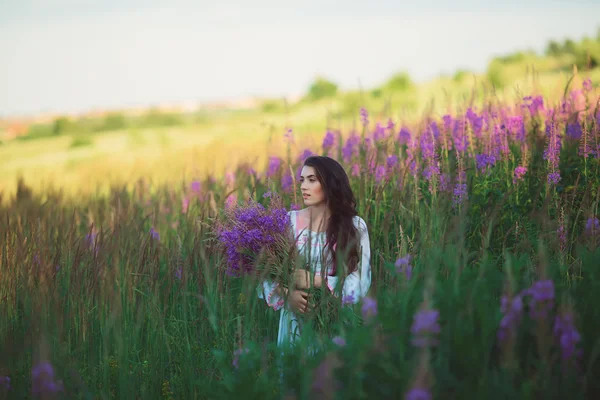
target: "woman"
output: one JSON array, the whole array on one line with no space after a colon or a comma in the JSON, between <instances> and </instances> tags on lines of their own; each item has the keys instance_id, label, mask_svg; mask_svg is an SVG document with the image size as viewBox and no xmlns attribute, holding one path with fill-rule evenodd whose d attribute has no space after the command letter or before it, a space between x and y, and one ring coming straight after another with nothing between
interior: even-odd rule
<instances>
[{"instance_id":1,"label":"woman","mask_svg":"<svg viewBox=\"0 0 600 400\"><path fill-rule=\"evenodd\" d=\"M348 177L342 166L336 161L328 157L312 156L305 160L301 173L300 182L305 208L301 210L288 212L297 242L298 249L309 257L311 264L311 277L304 271L295 271L296 288L289 292L274 282L265 281L258 297L265 299L268 305L281 312L279 324L278 346L294 343L302 331L296 315L305 313L308 305L307 292L301 289L307 289L311 284L318 288L325 284L333 293L341 277L343 279L341 292L343 304L355 304L368 292L371 282L370 245L368 231L365 221L357 215L355 198L349 183ZM336 271L336 265L343 265L346 271Z\"/></svg>"}]
</instances>

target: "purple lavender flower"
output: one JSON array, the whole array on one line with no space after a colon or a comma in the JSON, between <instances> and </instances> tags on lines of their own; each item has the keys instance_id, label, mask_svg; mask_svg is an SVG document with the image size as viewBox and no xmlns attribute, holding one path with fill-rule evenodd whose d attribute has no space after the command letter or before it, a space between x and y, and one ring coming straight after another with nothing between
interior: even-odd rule
<instances>
[{"instance_id":1,"label":"purple lavender flower","mask_svg":"<svg viewBox=\"0 0 600 400\"><path fill-rule=\"evenodd\" d=\"M345 143L342 149L342 153L344 161L348 163L352 160L353 155L358 154L358 146L360 142L360 137L354 134L348 138Z\"/></svg>"},{"instance_id":2,"label":"purple lavender flower","mask_svg":"<svg viewBox=\"0 0 600 400\"><path fill-rule=\"evenodd\" d=\"M365 108L361 108L360 111L360 117L362 125L364 126L368 125L369 121L368 117L370 116Z\"/></svg>"},{"instance_id":3,"label":"purple lavender flower","mask_svg":"<svg viewBox=\"0 0 600 400\"><path fill-rule=\"evenodd\" d=\"M550 184L557 185L561 179L561 177L559 172L553 172L549 174L548 175L547 181L549 185Z\"/></svg>"},{"instance_id":4,"label":"purple lavender flower","mask_svg":"<svg viewBox=\"0 0 600 400\"><path fill-rule=\"evenodd\" d=\"M182 267L180 266L175 272L175 277L180 280L182 279Z\"/></svg>"},{"instance_id":5,"label":"purple lavender flower","mask_svg":"<svg viewBox=\"0 0 600 400\"><path fill-rule=\"evenodd\" d=\"M522 166L519 166L515 168L514 172L513 183L515 183L518 181L522 180L527 171L527 168Z\"/></svg>"},{"instance_id":6,"label":"purple lavender flower","mask_svg":"<svg viewBox=\"0 0 600 400\"><path fill-rule=\"evenodd\" d=\"M342 347L346 345L346 343L345 339L339 336L337 336L332 339L332 341L333 343L340 347Z\"/></svg>"},{"instance_id":7,"label":"purple lavender flower","mask_svg":"<svg viewBox=\"0 0 600 400\"><path fill-rule=\"evenodd\" d=\"M0 389L9 390L11 389L11 385L10 384L11 380L10 377L6 376L0 376Z\"/></svg>"},{"instance_id":8,"label":"purple lavender flower","mask_svg":"<svg viewBox=\"0 0 600 400\"><path fill-rule=\"evenodd\" d=\"M290 207L291 210L300 210L301 208L302 207L298 204L294 203L292 203Z\"/></svg>"},{"instance_id":9,"label":"purple lavender flower","mask_svg":"<svg viewBox=\"0 0 600 400\"><path fill-rule=\"evenodd\" d=\"M411 256L409 255L404 256L404 257L397 259L395 263L396 271L398 274L403 273L408 281L409 280L410 280L412 276L412 265L410 264Z\"/></svg>"},{"instance_id":10,"label":"purple lavender flower","mask_svg":"<svg viewBox=\"0 0 600 400\"><path fill-rule=\"evenodd\" d=\"M531 97L533 96L528 96L523 99L525 103L525 104L522 105L522 108L526 108L531 112L529 113L533 116L539 112L544 110L544 103L543 98L544 97L540 96Z\"/></svg>"},{"instance_id":11,"label":"purple lavender flower","mask_svg":"<svg viewBox=\"0 0 600 400\"><path fill-rule=\"evenodd\" d=\"M467 150L469 143L468 137L466 136L465 131L464 122L459 119L455 119L452 134L453 140L456 151L463 153Z\"/></svg>"},{"instance_id":12,"label":"purple lavender flower","mask_svg":"<svg viewBox=\"0 0 600 400\"><path fill-rule=\"evenodd\" d=\"M266 177L271 177L277 174L282 163L282 159L278 157L274 156L270 156L269 160Z\"/></svg>"},{"instance_id":13,"label":"purple lavender flower","mask_svg":"<svg viewBox=\"0 0 600 400\"><path fill-rule=\"evenodd\" d=\"M375 179L377 183L380 183L385 179L386 175L386 171L387 173L385 166L381 165L380 165L376 167L375 174Z\"/></svg>"},{"instance_id":14,"label":"purple lavender flower","mask_svg":"<svg viewBox=\"0 0 600 400\"><path fill-rule=\"evenodd\" d=\"M440 175L440 188L439 186L440 191L444 192L450 189L450 177L448 174L444 173Z\"/></svg>"},{"instance_id":15,"label":"purple lavender flower","mask_svg":"<svg viewBox=\"0 0 600 400\"><path fill-rule=\"evenodd\" d=\"M153 228L155 227L151 227L150 231L149 232L154 240L159 241L160 239L160 234Z\"/></svg>"},{"instance_id":16,"label":"purple lavender flower","mask_svg":"<svg viewBox=\"0 0 600 400\"><path fill-rule=\"evenodd\" d=\"M356 302L356 298L354 294L354 292L351 293L346 295L343 295L342 300L342 304L343 306L347 305L351 305L355 303Z\"/></svg>"},{"instance_id":17,"label":"purple lavender flower","mask_svg":"<svg viewBox=\"0 0 600 400\"><path fill-rule=\"evenodd\" d=\"M436 336L440 331L440 327L438 323L439 311L432 309L421 309L415 314L412 326L411 327L411 331L413 335L411 342L415 347L425 347L437 345L438 341Z\"/></svg>"},{"instance_id":18,"label":"purple lavender flower","mask_svg":"<svg viewBox=\"0 0 600 400\"><path fill-rule=\"evenodd\" d=\"M287 172L282 178L281 180L282 190L287 193L291 192L293 188L293 178L289 172Z\"/></svg>"},{"instance_id":19,"label":"purple lavender flower","mask_svg":"<svg viewBox=\"0 0 600 400\"><path fill-rule=\"evenodd\" d=\"M232 193L226 198L225 203L225 208L227 208L228 209L233 207L237 202L237 195L234 193Z\"/></svg>"},{"instance_id":20,"label":"purple lavender flower","mask_svg":"<svg viewBox=\"0 0 600 400\"><path fill-rule=\"evenodd\" d=\"M475 158L476 158L477 168L480 171L485 171L489 168L494 166L496 162L496 157L493 155L483 153L485 154L477 154Z\"/></svg>"},{"instance_id":21,"label":"purple lavender flower","mask_svg":"<svg viewBox=\"0 0 600 400\"><path fill-rule=\"evenodd\" d=\"M586 223L585 230L587 233L591 233L595 232L599 233L600 231L600 221L598 218L594 217L589 217Z\"/></svg>"},{"instance_id":22,"label":"purple lavender flower","mask_svg":"<svg viewBox=\"0 0 600 400\"><path fill-rule=\"evenodd\" d=\"M314 154L310 149L307 148L303 150L303 152L299 155L298 160L298 161L301 165L308 157L315 155Z\"/></svg>"},{"instance_id":23,"label":"purple lavender flower","mask_svg":"<svg viewBox=\"0 0 600 400\"><path fill-rule=\"evenodd\" d=\"M548 279L549 280L543 280L537 281L529 288L523 291L522 296L530 296L529 309L531 318L535 320L545 318L554 305L555 294L553 281Z\"/></svg>"},{"instance_id":24,"label":"purple lavender flower","mask_svg":"<svg viewBox=\"0 0 600 400\"><path fill-rule=\"evenodd\" d=\"M353 177L357 177L360 176L361 170L360 165L355 163L355 164L352 165L351 170L351 174Z\"/></svg>"},{"instance_id":25,"label":"purple lavender flower","mask_svg":"<svg viewBox=\"0 0 600 400\"><path fill-rule=\"evenodd\" d=\"M406 144L410 142L411 141L412 135L410 131L407 127L402 127L397 137L397 141L401 144Z\"/></svg>"},{"instance_id":26,"label":"purple lavender flower","mask_svg":"<svg viewBox=\"0 0 600 400\"><path fill-rule=\"evenodd\" d=\"M367 297L363 298L363 304L361 310L362 315L365 320L368 320L374 318L377 314L378 313L377 306L377 301L374 299L370 297Z\"/></svg>"},{"instance_id":27,"label":"purple lavender flower","mask_svg":"<svg viewBox=\"0 0 600 400\"><path fill-rule=\"evenodd\" d=\"M196 180L191 183L190 187L192 191L198 194L201 192L201 182L197 180Z\"/></svg>"},{"instance_id":28,"label":"purple lavender flower","mask_svg":"<svg viewBox=\"0 0 600 400\"><path fill-rule=\"evenodd\" d=\"M377 142L381 141L386 138L385 129L380 123L377 123L375 130L373 134L373 139L376 143Z\"/></svg>"},{"instance_id":29,"label":"purple lavender flower","mask_svg":"<svg viewBox=\"0 0 600 400\"><path fill-rule=\"evenodd\" d=\"M249 353L249 349L247 348L242 348L234 351L233 355L234 355L232 363L233 367L237 369L239 368L239 363L240 359L243 354L247 354Z\"/></svg>"},{"instance_id":30,"label":"purple lavender flower","mask_svg":"<svg viewBox=\"0 0 600 400\"><path fill-rule=\"evenodd\" d=\"M432 395L427 389L416 387L417 388L412 388L406 395L406 400L430 400L432 399Z\"/></svg>"},{"instance_id":31,"label":"purple lavender flower","mask_svg":"<svg viewBox=\"0 0 600 400\"><path fill-rule=\"evenodd\" d=\"M508 119L508 123L509 131L514 135L516 140L520 142L524 142L525 138L525 125L523 121L523 116L513 116Z\"/></svg>"},{"instance_id":32,"label":"purple lavender flower","mask_svg":"<svg viewBox=\"0 0 600 400\"><path fill-rule=\"evenodd\" d=\"M555 127L555 123L550 120L546 122L546 136L548 140L547 146L543 154L543 158L548 161L552 168L553 169L558 168L561 148L562 148L562 144L559 136Z\"/></svg>"},{"instance_id":33,"label":"purple lavender flower","mask_svg":"<svg viewBox=\"0 0 600 400\"><path fill-rule=\"evenodd\" d=\"M523 305L521 296L517 295L510 300L507 296L502 296L501 301L501 311L503 315L497 334L498 339L502 342L513 336L522 317Z\"/></svg>"},{"instance_id":34,"label":"purple lavender flower","mask_svg":"<svg viewBox=\"0 0 600 400\"><path fill-rule=\"evenodd\" d=\"M566 136L571 139L576 140L577 140L581 139L583 132L582 133L582 128L579 122L575 121L576 122L569 123L567 124L566 129Z\"/></svg>"},{"instance_id":35,"label":"purple lavender flower","mask_svg":"<svg viewBox=\"0 0 600 400\"><path fill-rule=\"evenodd\" d=\"M333 146L335 141L335 137L333 133L329 130L326 133L325 137L323 138L322 147L326 151L332 148Z\"/></svg>"},{"instance_id":36,"label":"purple lavender flower","mask_svg":"<svg viewBox=\"0 0 600 400\"><path fill-rule=\"evenodd\" d=\"M570 359L577 354L576 349L577 344L581 341L581 337L574 324L572 313L563 312L563 313L556 316L553 330L555 336L559 341L561 349L561 355L563 360L566 361Z\"/></svg>"},{"instance_id":37,"label":"purple lavender flower","mask_svg":"<svg viewBox=\"0 0 600 400\"><path fill-rule=\"evenodd\" d=\"M479 116L470 108L469 107L466 114L466 118L469 122L473 131L474 135L479 138L481 138L482 134L483 122L483 117Z\"/></svg>"},{"instance_id":38,"label":"purple lavender flower","mask_svg":"<svg viewBox=\"0 0 600 400\"><path fill-rule=\"evenodd\" d=\"M584 92L588 92L592 90L592 82L590 78L588 78L583 81L582 86Z\"/></svg>"},{"instance_id":39,"label":"purple lavender flower","mask_svg":"<svg viewBox=\"0 0 600 400\"><path fill-rule=\"evenodd\" d=\"M463 203L468 197L467 189L467 185L463 183L456 183L454 188L453 195L453 203L456 207L457 206Z\"/></svg>"},{"instance_id":40,"label":"purple lavender flower","mask_svg":"<svg viewBox=\"0 0 600 400\"><path fill-rule=\"evenodd\" d=\"M54 371L52 366L48 361L43 361L32 368L32 391L34 395L49 394L54 394L63 390L63 385L62 381L55 381Z\"/></svg>"},{"instance_id":41,"label":"purple lavender flower","mask_svg":"<svg viewBox=\"0 0 600 400\"><path fill-rule=\"evenodd\" d=\"M388 169L388 170L392 170L398 163L399 161L397 156L395 155L389 155L386 160L386 165Z\"/></svg>"}]
</instances>

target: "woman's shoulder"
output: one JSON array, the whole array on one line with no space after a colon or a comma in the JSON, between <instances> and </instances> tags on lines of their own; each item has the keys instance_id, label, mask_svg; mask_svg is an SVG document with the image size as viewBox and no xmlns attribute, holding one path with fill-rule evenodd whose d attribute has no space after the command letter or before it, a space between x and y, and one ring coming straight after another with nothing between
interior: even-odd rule
<instances>
[{"instance_id":1,"label":"woman's shoulder","mask_svg":"<svg viewBox=\"0 0 600 400\"><path fill-rule=\"evenodd\" d=\"M357 215L353 217L353 221L356 228L360 230L367 230L367 226L366 222L363 218L358 215Z\"/></svg>"}]
</instances>

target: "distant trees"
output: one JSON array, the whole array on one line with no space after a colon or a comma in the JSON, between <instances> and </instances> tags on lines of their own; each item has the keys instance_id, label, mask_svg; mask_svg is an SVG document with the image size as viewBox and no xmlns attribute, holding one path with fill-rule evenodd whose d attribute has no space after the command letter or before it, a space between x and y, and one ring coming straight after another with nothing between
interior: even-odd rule
<instances>
[{"instance_id":1,"label":"distant trees","mask_svg":"<svg viewBox=\"0 0 600 400\"><path fill-rule=\"evenodd\" d=\"M318 77L310 86L308 90L307 97L308 99L313 101L335 96L338 92L338 85L335 83L322 77Z\"/></svg>"}]
</instances>

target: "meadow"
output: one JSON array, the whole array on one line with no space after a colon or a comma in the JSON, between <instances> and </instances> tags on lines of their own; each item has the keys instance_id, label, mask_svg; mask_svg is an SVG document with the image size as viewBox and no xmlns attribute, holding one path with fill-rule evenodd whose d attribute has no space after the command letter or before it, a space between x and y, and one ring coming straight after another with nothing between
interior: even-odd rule
<instances>
[{"instance_id":1,"label":"meadow","mask_svg":"<svg viewBox=\"0 0 600 400\"><path fill-rule=\"evenodd\" d=\"M593 399L600 395L600 311L597 306L600 290L600 117L597 89L590 80L574 79L563 86L559 95L520 94L509 101L486 92L472 102L456 101L444 111L423 110L409 118L382 103L356 105L345 119L336 119L325 109L295 121L282 113L272 116L277 137L248 149L248 138L233 145L249 156L232 157L232 147L219 148L218 123L211 124L214 143L202 148L213 170L158 179L152 174L111 176L109 169L96 171L87 193L68 194L59 187L31 188L26 180L0 201L0 398L146 399L287 398L527 399L548 398ZM310 331L297 349L281 352L276 346L278 314L257 296L257 278L228 276L214 226L228 208L252 198L269 208L271 192L280 194L287 210L302 207L296 180L300 166L308 154L328 155L340 161L348 172L358 203L359 215L367 222L371 245L373 282L368 300L342 308L340 322L331 327L333 334L324 337ZM115 132L97 138L113 149L123 133ZM184 153L171 153L171 164L153 167L172 172ZM316 339L321 350L309 357L305 348ZM243 131L257 122L252 116L239 115L235 120L249 119ZM69 138L45 139L68 147ZM320 130L318 139L297 132ZM102 175L107 185L101 192L96 185Z\"/></svg>"}]
</instances>

